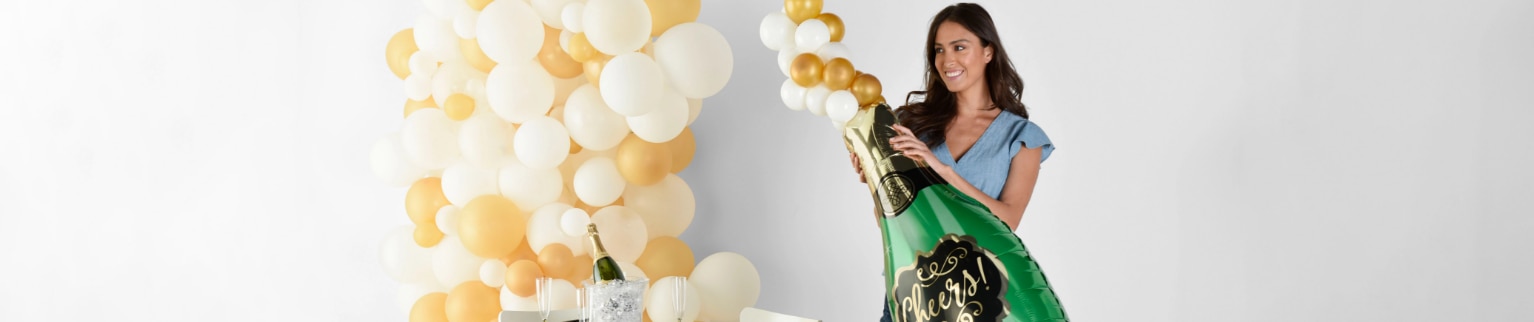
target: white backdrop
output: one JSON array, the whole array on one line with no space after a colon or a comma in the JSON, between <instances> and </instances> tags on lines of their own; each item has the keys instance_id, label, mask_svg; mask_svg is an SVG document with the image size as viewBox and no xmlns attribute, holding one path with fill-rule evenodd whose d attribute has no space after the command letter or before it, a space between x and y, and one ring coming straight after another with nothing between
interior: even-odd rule
<instances>
[{"instance_id":1,"label":"white backdrop","mask_svg":"<svg viewBox=\"0 0 1534 322\"><path fill-rule=\"evenodd\" d=\"M1028 86L1024 101L1060 148L1046 164L1020 233L1045 268L1072 317L1079 321L1368 321L1529 320L1534 220L1534 126L1534 41L1534 4L1527 1L1354 1L1209 1L987 2ZM376 249L385 231L408 222L401 209L403 188L387 188L372 178L366 158L374 138L398 128L403 94L382 60L386 39L424 12L417 1L7 1L0 7L0 176L0 321L81 321L108 318L138 321L404 321L394 299L396 285L379 268ZM699 255L734 250L755 261L764 282L759 308L837 321L873 320L879 311L879 243L866 191L852 174L839 139L824 119L780 107L775 56L756 39L757 23L782 2L705 0L702 19L731 40L737 63L733 79L695 123L699 155L684 175L700 200L697 219L684 237ZM826 10L843 16L856 65L881 77L891 100L918 86L926 21L944 4L925 1L828 0Z\"/></svg>"}]
</instances>

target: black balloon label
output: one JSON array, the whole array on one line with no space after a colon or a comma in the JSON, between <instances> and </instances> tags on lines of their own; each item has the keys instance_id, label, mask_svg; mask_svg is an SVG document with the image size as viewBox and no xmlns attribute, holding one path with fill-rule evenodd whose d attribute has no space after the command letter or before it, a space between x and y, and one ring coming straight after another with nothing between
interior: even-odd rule
<instances>
[{"instance_id":1,"label":"black balloon label","mask_svg":"<svg viewBox=\"0 0 1534 322\"><path fill-rule=\"evenodd\" d=\"M897 273L895 286L891 293L895 301L893 317L897 321L945 321L950 322L999 321L1008 315L1008 306L1005 298L1007 283L1007 278L1001 269L1000 262L988 251L978 246L973 237L950 234L940 239L931 252L919 254L913 264L900 269Z\"/></svg>"}]
</instances>

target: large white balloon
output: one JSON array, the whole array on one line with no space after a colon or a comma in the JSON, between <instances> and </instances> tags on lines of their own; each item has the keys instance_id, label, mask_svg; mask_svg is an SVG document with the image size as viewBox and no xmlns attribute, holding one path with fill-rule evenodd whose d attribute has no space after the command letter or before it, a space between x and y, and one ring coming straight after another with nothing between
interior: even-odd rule
<instances>
[{"instance_id":1,"label":"large white balloon","mask_svg":"<svg viewBox=\"0 0 1534 322\"><path fill-rule=\"evenodd\" d=\"M576 196L585 204L598 207L609 205L622 195L626 184L626 181L619 172L615 163L610 157L595 157L585 161L576 171L573 178L573 186Z\"/></svg>"},{"instance_id":2,"label":"large white balloon","mask_svg":"<svg viewBox=\"0 0 1534 322\"><path fill-rule=\"evenodd\" d=\"M400 133L402 148L411 161L417 165L427 169L440 169L445 167L453 160L458 157L457 131L452 121L445 115L441 109L427 108L415 111L406 117Z\"/></svg>"},{"instance_id":3,"label":"large white balloon","mask_svg":"<svg viewBox=\"0 0 1534 322\"><path fill-rule=\"evenodd\" d=\"M514 143L513 151L522 164L532 169L551 169L559 165L568 156L570 147L570 138L565 127L556 120L546 116L537 116L526 122L517 130L517 134L513 139Z\"/></svg>"},{"instance_id":4,"label":"large white balloon","mask_svg":"<svg viewBox=\"0 0 1534 322\"><path fill-rule=\"evenodd\" d=\"M690 187L685 181L673 174L668 174L662 181L648 186L628 185L623 196L625 206L642 218L645 224L647 233L652 237L659 237L663 236L678 237L690 224L695 214L696 208L695 197Z\"/></svg>"},{"instance_id":5,"label":"large white balloon","mask_svg":"<svg viewBox=\"0 0 1534 322\"><path fill-rule=\"evenodd\" d=\"M585 254L583 246L584 236L571 236L564 233L561 227L563 215L574 207L566 204L556 202L544 205L531 212L526 225L527 229L526 236L529 247L536 252L540 252L546 247L552 244L562 244L570 248L574 256Z\"/></svg>"},{"instance_id":6,"label":"large white balloon","mask_svg":"<svg viewBox=\"0 0 1534 322\"><path fill-rule=\"evenodd\" d=\"M541 48L544 35L543 25L537 13L525 1L495 1L486 6L479 15L476 30L477 40L483 52L491 59L501 64L530 62Z\"/></svg>"},{"instance_id":7,"label":"large white balloon","mask_svg":"<svg viewBox=\"0 0 1534 322\"><path fill-rule=\"evenodd\" d=\"M689 112L687 99L680 94L673 90L667 89L652 111L644 115L627 117L627 123L635 135L646 141L654 143L662 143L667 142L676 137L686 127Z\"/></svg>"},{"instance_id":8,"label":"large white balloon","mask_svg":"<svg viewBox=\"0 0 1534 322\"><path fill-rule=\"evenodd\" d=\"M588 84L581 86L571 93L565 105L564 118L564 124L567 128L572 139L585 149L602 150L610 149L617 145L629 132L629 125L623 116L611 110L603 100L595 87Z\"/></svg>"},{"instance_id":9,"label":"large white balloon","mask_svg":"<svg viewBox=\"0 0 1534 322\"><path fill-rule=\"evenodd\" d=\"M443 172L441 178L442 193L453 205L465 205L474 198L484 195L498 193L497 176L498 169L475 166L465 161L460 161L446 168Z\"/></svg>"},{"instance_id":10,"label":"large white balloon","mask_svg":"<svg viewBox=\"0 0 1534 322\"><path fill-rule=\"evenodd\" d=\"M487 114L475 114L461 124L459 132L459 143L464 159L474 165L481 167L492 168L500 166L504 157L512 152L512 140L515 130L495 115Z\"/></svg>"},{"instance_id":11,"label":"large white balloon","mask_svg":"<svg viewBox=\"0 0 1534 322\"><path fill-rule=\"evenodd\" d=\"M574 33L579 33L584 32L584 24L583 15L584 17L585 4L581 2L573 2L566 5L562 10L561 17L566 31Z\"/></svg>"},{"instance_id":12,"label":"large white balloon","mask_svg":"<svg viewBox=\"0 0 1534 322\"><path fill-rule=\"evenodd\" d=\"M635 52L630 52L613 57L602 69L599 81L600 93L605 103L614 111L625 116L638 116L651 112L660 99L666 86L662 69L649 56Z\"/></svg>"},{"instance_id":13,"label":"large white balloon","mask_svg":"<svg viewBox=\"0 0 1534 322\"><path fill-rule=\"evenodd\" d=\"M730 78L733 70L733 57L731 48L723 35L713 27L700 23L692 22L677 25L665 31L654 43L656 61L662 68L671 84L684 96L690 98L702 98L714 95L723 88Z\"/></svg>"},{"instance_id":14,"label":"large white balloon","mask_svg":"<svg viewBox=\"0 0 1534 322\"><path fill-rule=\"evenodd\" d=\"M523 61L514 63L499 63L489 74L485 84L490 107L496 114L506 121L519 124L536 117L544 115L552 108L555 95L554 79L545 69L531 61Z\"/></svg>"},{"instance_id":15,"label":"large white balloon","mask_svg":"<svg viewBox=\"0 0 1534 322\"><path fill-rule=\"evenodd\" d=\"M805 107L813 114L819 116L826 116L825 107L826 100L831 92L824 84L820 84L808 89L805 96Z\"/></svg>"},{"instance_id":16,"label":"large white balloon","mask_svg":"<svg viewBox=\"0 0 1534 322\"><path fill-rule=\"evenodd\" d=\"M667 276L653 282L649 292L646 296L646 312L653 321L696 321L701 311L701 300L697 286L678 276ZM682 295L682 311L676 311L678 295ZM681 286L680 291L677 286Z\"/></svg>"},{"instance_id":17,"label":"large white balloon","mask_svg":"<svg viewBox=\"0 0 1534 322\"><path fill-rule=\"evenodd\" d=\"M418 246L413 239L413 227L407 225L391 231L386 235L380 247L379 256L382 265L386 273L397 281L404 283L427 282L435 284L431 263L432 254L430 250Z\"/></svg>"},{"instance_id":18,"label":"large white balloon","mask_svg":"<svg viewBox=\"0 0 1534 322\"><path fill-rule=\"evenodd\" d=\"M605 250L616 260L622 262L632 262L640 256L650 238L642 218L638 215L623 206L610 206L601 209L592 215L591 222L597 225Z\"/></svg>"},{"instance_id":19,"label":"large white balloon","mask_svg":"<svg viewBox=\"0 0 1534 322\"><path fill-rule=\"evenodd\" d=\"M532 7L539 15L545 24L556 29L566 29L566 25L563 22L563 18L562 14L563 10L568 4L576 2L575 0L531 0L529 3Z\"/></svg>"},{"instance_id":20,"label":"large white balloon","mask_svg":"<svg viewBox=\"0 0 1534 322\"><path fill-rule=\"evenodd\" d=\"M704 298L700 316L701 320L718 321L733 321L738 320L741 310L755 304L758 298L761 285L759 273L752 263L743 256L730 252L720 252L709 256L698 263L688 280L697 287L700 297Z\"/></svg>"},{"instance_id":21,"label":"large white balloon","mask_svg":"<svg viewBox=\"0 0 1534 322\"><path fill-rule=\"evenodd\" d=\"M844 123L850 120L859 109L858 103L856 97L850 92L846 90L838 90L829 94L826 100L825 105L826 114L833 122L840 123Z\"/></svg>"},{"instance_id":22,"label":"large white balloon","mask_svg":"<svg viewBox=\"0 0 1534 322\"><path fill-rule=\"evenodd\" d=\"M507 160L506 165L502 167L499 173L499 179L500 193L513 202L522 210L536 209L557 199L564 188L564 183L558 169L534 169L526 167L514 158Z\"/></svg>"},{"instance_id":23,"label":"large white balloon","mask_svg":"<svg viewBox=\"0 0 1534 322\"><path fill-rule=\"evenodd\" d=\"M379 138L374 144L370 156L373 172L375 176L389 186L399 187L406 186L425 175L426 171L410 161L404 152L399 133L391 133Z\"/></svg>"},{"instance_id":24,"label":"large white balloon","mask_svg":"<svg viewBox=\"0 0 1534 322\"><path fill-rule=\"evenodd\" d=\"M428 52L433 57L445 62L463 60L463 56L460 48L459 39L452 26L451 16L440 18L430 15L422 15L417 20L412 33L419 50Z\"/></svg>"},{"instance_id":25,"label":"large white balloon","mask_svg":"<svg viewBox=\"0 0 1534 322\"><path fill-rule=\"evenodd\" d=\"M795 32L795 43L799 52L813 52L830 41L830 32L827 25L823 22L817 19L809 19L799 24Z\"/></svg>"},{"instance_id":26,"label":"large white balloon","mask_svg":"<svg viewBox=\"0 0 1534 322\"><path fill-rule=\"evenodd\" d=\"M467 250L455 235L443 238L438 245L433 248L432 266L438 282L442 285L456 285L469 281L479 280L479 268L485 259L477 257Z\"/></svg>"},{"instance_id":27,"label":"large white balloon","mask_svg":"<svg viewBox=\"0 0 1534 322\"><path fill-rule=\"evenodd\" d=\"M648 40L652 30L651 12L644 0L588 0L582 20L588 40L594 48L608 55L614 55L633 52L643 47Z\"/></svg>"},{"instance_id":28,"label":"large white balloon","mask_svg":"<svg viewBox=\"0 0 1534 322\"><path fill-rule=\"evenodd\" d=\"M499 288L504 285L507 266L498 259L489 259L482 263L479 270L479 278L481 282L490 287Z\"/></svg>"},{"instance_id":29,"label":"large white balloon","mask_svg":"<svg viewBox=\"0 0 1534 322\"><path fill-rule=\"evenodd\" d=\"M760 24L759 31L759 35L762 42L767 48L776 51L792 48L797 46L794 42L794 37L797 25L784 13L779 12L767 14Z\"/></svg>"},{"instance_id":30,"label":"large white balloon","mask_svg":"<svg viewBox=\"0 0 1534 322\"><path fill-rule=\"evenodd\" d=\"M791 78L785 80L781 86L780 91L780 96L785 106L792 110L803 110L806 108L805 103L805 97L807 89L799 85Z\"/></svg>"}]
</instances>

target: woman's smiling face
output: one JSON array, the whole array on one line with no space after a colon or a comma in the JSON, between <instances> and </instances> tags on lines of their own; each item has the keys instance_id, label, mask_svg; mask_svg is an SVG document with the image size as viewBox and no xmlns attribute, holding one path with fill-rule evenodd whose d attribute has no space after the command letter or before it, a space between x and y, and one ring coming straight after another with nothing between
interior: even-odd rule
<instances>
[{"instance_id":1,"label":"woman's smiling face","mask_svg":"<svg viewBox=\"0 0 1534 322\"><path fill-rule=\"evenodd\" d=\"M933 63L941 78L950 92L959 93L971 88L977 84L983 84L985 77L985 66L991 61L992 49L981 44L979 39L975 34L958 23L947 21L940 25L934 39L935 43L931 44L936 54Z\"/></svg>"}]
</instances>

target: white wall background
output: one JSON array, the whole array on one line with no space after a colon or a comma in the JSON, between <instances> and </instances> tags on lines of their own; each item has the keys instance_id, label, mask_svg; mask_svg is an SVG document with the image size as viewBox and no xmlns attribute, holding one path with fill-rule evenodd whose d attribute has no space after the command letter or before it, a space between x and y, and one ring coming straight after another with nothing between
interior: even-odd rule
<instances>
[{"instance_id":1,"label":"white wall background","mask_svg":"<svg viewBox=\"0 0 1534 322\"><path fill-rule=\"evenodd\" d=\"M1080 321L1524 321L1534 297L1534 248L1534 146L1534 42L1534 3L1526 1L1353 1L1207 1L987 2L1028 86L1025 101L1060 148L1047 164L1020 233L1046 269L1072 317ZM398 321L406 318L394 303L395 284L378 268L377 247L384 231L407 222L400 209L402 190L377 184L367 167L367 151L380 134L397 129L403 94L381 59L385 40L424 11L415 1L9 1L0 7L0 165L0 321L84 321L110 317L138 321ZM782 2L706 0L702 19L731 38L737 62L734 79L694 124L699 144L695 165L684 173L699 198L699 214L685 238L699 254L734 250L754 260L765 281L759 308L837 321L870 321L879 313L879 242L865 191L848 168L840 140L823 119L780 107L774 54L758 43L757 22ZM891 100L918 86L926 22L944 3L830 0L826 9L844 17L856 66L881 76Z\"/></svg>"}]
</instances>

